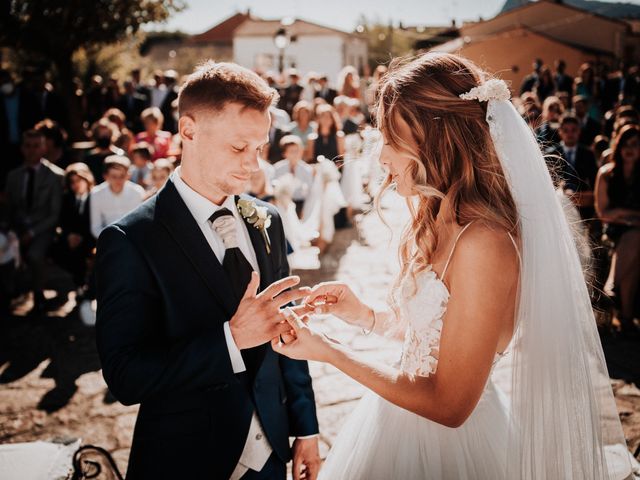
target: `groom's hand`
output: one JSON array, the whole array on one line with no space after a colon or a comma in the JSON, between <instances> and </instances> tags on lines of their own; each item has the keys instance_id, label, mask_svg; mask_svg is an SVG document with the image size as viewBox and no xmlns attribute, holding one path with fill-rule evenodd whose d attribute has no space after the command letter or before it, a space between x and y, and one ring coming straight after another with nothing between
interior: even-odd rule
<instances>
[{"instance_id":1,"label":"groom's hand","mask_svg":"<svg viewBox=\"0 0 640 480\"><path fill-rule=\"evenodd\" d=\"M321 461L319 453L318 440L318 436L308 438L297 438L294 442L292 447L293 453L293 469L292 467L293 480L316 480L320 469Z\"/></svg>"},{"instance_id":2,"label":"groom's hand","mask_svg":"<svg viewBox=\"0 0 640 480\"><path fill-rule=\"evenodd\" d=\"M259 285L259 275L254 271L245 293L236 312L229 322L232 336L239 349L248 349L268 342L273 338L290 331L291 327L280 315L280 307L309 295L310 291L309 287L303 287L286 291L299 283L301 278L294 276L286 277L272 284L259 294L257 292Z\"/></svg>"}]
</instances>

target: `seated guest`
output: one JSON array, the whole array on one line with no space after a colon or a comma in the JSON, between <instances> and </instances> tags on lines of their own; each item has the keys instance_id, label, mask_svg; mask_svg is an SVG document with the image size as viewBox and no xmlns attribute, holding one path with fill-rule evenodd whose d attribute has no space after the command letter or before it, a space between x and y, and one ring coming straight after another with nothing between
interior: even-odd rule
<instances>
[{"instance_id":1,"label":"seated guest","mask_svg":"<svg viewBox=\"0 0 640 480\"><path fill-rule=\"evenodd\" d=\"M122 155L126 154L123 150L115 146L113 142L117 138L118 130L116 126L107 119L103 118L95 122L92 128L92 137L95 143L95 147L89 153L84 162L88 165L97 183L102 183L102 178L105 158L112 155Z\"/></svg>"},{"instance_id":2,"label":"seated guest","mask_svg":"<svg viewBox=\"0 0 640 480\"><path fill-rule=\"evenodd\" d=\"M582 95L575 95L573 99L574 115L579 119L581 131L579 142L584 145L591 145L595 137L602 132L602 126L589 115L589 102L588 98Z\"/></svg>"},{"instance_id":3,"label":"seated guest","mask_svg":"<svg viewBox=\"0 0 640 480\"><path fill-rule=\"evenodd\" d=\"M543 103L542 112L542 118L543 122L535 132L538 140L540 142L546 147L556 147L560 140L558 136L559 121L564 111L564 106L556 96L548 96Z\"/></svg>"},{"instance_id":4,"label":"seated guest","mask_svg":"<svg viewBox=\"0 0 640 480\"><path fill-rule=\"evenodd\" d=\"M153 167L152 159L153 157L153 147L144 141L133 145L131 157L132 163L130 171L130 181L144 188L145 190L151 187L151 171Z\"/></svg>"},{"instance_id":5,"label":"seated guest","mask_svg":"<svg viewBox=\"0 0 640 480\"><path fill-rule=\"evenodd\" d=\"M67 135L63 128L56 122L48 118L37 123L34 128L43 133L45 139L46 151L44 157L50 162L61 168L64 168L71 163L71 155L66 145Z\"/></svg>"},{"instance_id":6,"label":"seated guest","mask_svg":"<svg viewBox=\"0 0 640 480\"><path fill-rule=\"evenodd\" d=\"M161 158L151 165L150 176L151 184L145 196L146 199L151 197L160 191L174 170L174 166L172 162L167 159Z\"/></svg>"},{"instance_id":7,"label":"seated guest","mask_svg":"<svg viewBox=\"0 0 640 480\"><path fill-rule=\"evenodd\" d=\"M54 236L61 209L64 171L43 158L46 149L44 135L37 130L29 130L24 133L21 148L24 160L24 164L8 173L6 185L6 196L10 218L10 228L18 234L23 257L30 268L34 299L33 313L37 315L44 313L44 289L46 278L46 257Z\"/></svg>"},{"instance_id":8,"label":"seated guest","mask_svg":"<svg viewBox=\"0 0 640 480\"><path fill-rule=\"evenodd\" d=\"M328 104L333 104L335 98L338 94L336 90L329 87L328 82L328 77L325 73L318 78L318 89L315 94L315 98L321 98Z\"/></svg>"},{"instance_id":9,"label":"seated guest","mask_svg":"<svg viewBox=\"0 0 640 480\"><path fill-rule=\"evenodd\" d=\"M332 161L338 161L345 151L344 140L344 133L341 129L341 124L338 116L334 108L328 105L318 105L316 113L318 128L317 132L308 137L307 151L305 157L309 163L316 163L319 156L323 156Z\"/></svg>"},{"instance_id":10,"label":"seated guest","mask_svg":"<svg viewBox=\"0 0 640 480\"><path fill-rule=\"evenodd\" d=\"M104 177L105 182L92 190L90 197L91 234L97 239L100 233L104 228L135 208L142 202L144 195L144 189L128 180L128 176L130 165L129 159L123 156L112 156L105 158Z\"/></svg>"},{"instance_id":11,"label":"seated guest","mask_svg":"<svg viewBox=\"0 0 640 480\"><path fill-rule=\"evenodd\" d=\"M306 148L308 136L315 132L316 126L315 122L312 121L312 108L310 103L306 101L300 101L294 106L292 115L293 119L290 130L290 133L299 137L302 141L304 148Z\"/></svg>"},{"instance_id":12,"label":"seated guest","mask_svg":"<svg viewBox=\"0 0 640 480\"><path fill-rule=\"evenodd\" d=\"M640 332L633 319L640 316L638 300L640 296L639 286L640 282L640 213L640 127L633 125L626 125L617 136L613 148L612 161L600 168L596 182L596 208L600 219L606 224L605 231L607 236L615 245L614 282L614 290L619 298L619 318L623 332L635 336Z\"/></svg>"},{"instance_id":13,"label":"seated guest","mask_svg":"<svg viewBox=\"0 0 640 480\"><path fill-rule=\"evenodd\" d=\"M546 153L560 156L562 161L555 164L553 168L562 184L562 188L578 208L582 219L587 220L593 219L595 215L594 204L594 193L595 179L597 172L597 164L593 153L589 148L578 143L580 135L580 122L575 116L566 115L561 118L559 133L561 141L559 147L547 149Z\"/></svg>"},{"instance_id":14,"label":"seated guest","mask_svg":"<svg viewBox=\"0 0 640 480\"><path fill-rule=\"evenodd\" d=\"M71 274L77 287L83 287L87 281L87 261L96 243L91 233L90 212L90 193L95 183L93 175L87 165L83 163L74 163L67 167L65 173L66 186L67 190L63 197L60 224L61 233L56 255L61 266Z\"/></svg>"},{"instance_id":15,"label":"seated guest","mask_svg":"<svg viewBox=\"0 0 640 480\"><path fill-rule=\"evenodd\" d=\"M164 131L162 129L164 117L159 108L151 107L144 110L141 115L141 119L145 130L135 136L136 143L146 142L153 147L153 160L160 158L166 158L171 147L172 135L170 132Z\"/></svg>"},{"instance_id":16,"label":"seated guest","mask_svg":"<svg viewBox=\"0 0 640 480\"><path fill-rule=\"evenodd\" d=\"M275 175L275 180L287 174L291 174L295 179L297 184L292 196L292 199L295 204L298 215L301 215L304 202L310 191L313 183L314 173L313 168L303 161L303 144L299 137L292 135L287 135L281 139L280 146L284 159L278 162L274 165Z\"/></svg>"}]
</instances>

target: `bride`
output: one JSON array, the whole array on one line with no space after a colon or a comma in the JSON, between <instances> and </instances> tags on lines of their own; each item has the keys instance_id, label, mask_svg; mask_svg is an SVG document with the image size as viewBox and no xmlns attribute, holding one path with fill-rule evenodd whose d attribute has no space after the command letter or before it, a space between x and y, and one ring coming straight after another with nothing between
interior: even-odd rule
<instances>
[{"instance_id":1,"label":"bride","mask_svg":"<svg viewBox=\"0 0 640 480\"><path fill-rule=\"evenodd\" d=\"M509 92L504 82L488 77L469 60L450 54L430 54L394 62L378 89L377 121L383 140L380 161L388 174L382 190L393 185L406 200L412 217L402 237L399 254L401 270L391 293L389 312L374 311L358 299L348 285L335 281L314 286L306 304L289 311L292 334L272 342L274 350L292 358L328 362L369 388L335 442L320 477L326 479L521 479L570 480L627 478L630 465L575 244L535 138L509 101ZM308 327L300 316L313 312L333 314L368 333L398 336L404 340L400 368L374 363ZM511 364L512 390L508 398L491 381L492 370L504 357Z\"/></svg>"}]
</instances>

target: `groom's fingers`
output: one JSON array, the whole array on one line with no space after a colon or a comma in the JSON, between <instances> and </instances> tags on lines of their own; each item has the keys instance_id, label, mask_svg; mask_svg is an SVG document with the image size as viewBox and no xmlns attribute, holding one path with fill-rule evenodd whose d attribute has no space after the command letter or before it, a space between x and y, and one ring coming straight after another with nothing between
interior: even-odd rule
<instances>
[{"instance_id":1,"label":"groom's fingers","mask_svg":"<svg viewBox=\"0 0 640 480\"><path fill-rule=\"evenodd\" d=\"M245 293L242 299L255 298L259 287L260 278L258 272L252 271L250 282L247 286Z\"/></svg>"},{"instance_id":2,"label":"groom's fingers","mask_svg":"<svg viewBox=\"0 0 640 480\"><path fill-rule=\"evenodd\" d=\"M300 287L300 288L287 291L276 296L273 300L279 307L286 305L292 302L303 298L308 295L309 291L309 287Z\"/></svg>"},{"instance_id":3,"label":"groom's fingers","mask_svg":"<svg viewBox=\"0 0 640 480\"><path fill-rule=\"evenodd\" d=\"M300 281L300 276L290 276L279 280L273 283L266 288L260 295L265 297L271 299L275 297L284 291L297 285Z\"/></svg>"}]
</instances>

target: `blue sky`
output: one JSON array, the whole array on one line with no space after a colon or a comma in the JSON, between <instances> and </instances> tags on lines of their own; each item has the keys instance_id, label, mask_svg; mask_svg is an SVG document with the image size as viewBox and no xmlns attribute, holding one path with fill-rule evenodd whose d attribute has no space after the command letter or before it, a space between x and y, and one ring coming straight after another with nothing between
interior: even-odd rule
<instances>
[{"instance_id":1,"label":"blue sky","mask_svg":"<svg viewBox=\"0 0 640 480\"><path fill-rule=\"evenodd\" d=\"M250 8L253 14L262 18L280 18L284 16L299 17L329 26L349 31L353 30L361 13L372 19L377 18L386 23L391 19L396 23L401 20L404 24L448 25L454 17L459 22L466 20L476 20L480 17L489 18L495 15L501 8L506 0L312 0L186 0L189 6L187 10L174 16L166 25L157 26L153 29L180 30L189 33L200 33L235 13Z\"/></svg>"}]
</instances>

